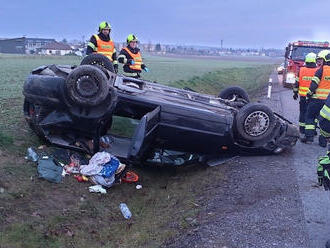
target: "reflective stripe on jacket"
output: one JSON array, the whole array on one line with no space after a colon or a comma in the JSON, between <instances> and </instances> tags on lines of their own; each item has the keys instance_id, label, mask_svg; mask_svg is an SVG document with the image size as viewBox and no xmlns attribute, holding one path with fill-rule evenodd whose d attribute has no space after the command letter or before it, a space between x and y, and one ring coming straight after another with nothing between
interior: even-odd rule
<instances>
[{"instance_id":1,"label":"reflective stripe on jacket","mask_svg":"<svg viewBox=\"0 0 330 248\"><path fill-rule=\"evenodd\" d=\"M320 130L320 134L327 138L330 137L330 95L329 95L323 107L320 112L319 123Z\"/></svg>"},{"instance_id":2,"label":"reflective stripe on jacket","mask_svg":"<svg viewBox=\"0 0 330 248\"><path fill-rule=\"evenodd\" d=\"M102 41L104 40L100 39L98 35L94 35L95 38L97 43L97 47L95 48L95 52L98 53L105 55L107 57L112 61L112 56L115 51L115 49L114 42L112 40L106 41Z\"/></svg>"},{"instance_id":3,"label":"reflective stripe on jacket","mask_svg":"<svg viewBox=\"0 0 330 248\"><path fill-rule=\"evenodd\" d=\"M313 97L314 98L325 100L329 94L330 92L330 66L326 65L324 65L323 68L323 72L322 77L314 94Z\"/></svg>"},{"instance_id":4,"label":"reflective stripe on jacket","mask_svg":"<svg viewBox=\"0 0 330 248\"><path fill-rule=\"evenodd\" d=\"M137 70L141 71L142 70L141 65L143 64L142 59L141 53L139 52L135 54L130 51L127 47L123 48L130 56L131 56L135 63L133 65L129 65L129 68L133 70Z\"/></svg>"},{"instance_id":5,"label":"reflective stripe on jacket","mask_svg":"<svg viewBox=\"0 0 330 248\"><path fill-rule=\"evenodd\" d=\"M300 96L306 96L310 86L311 82L312 79L315 73L318 68L316 66L315 68L301 67L299 73L299 90L298 92Z\"/></svg>"}]
</instances>

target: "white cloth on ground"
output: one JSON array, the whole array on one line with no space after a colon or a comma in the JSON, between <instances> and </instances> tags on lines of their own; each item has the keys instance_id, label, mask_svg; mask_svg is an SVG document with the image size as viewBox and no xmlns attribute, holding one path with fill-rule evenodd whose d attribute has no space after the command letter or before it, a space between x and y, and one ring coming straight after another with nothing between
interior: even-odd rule
<instances>
[{"instance_id":1,"label":"white cloth on ground","mask_svg":"<svg viewBox=\"0 0 330 248\"><path fill-rule=\"evenodd\" d=\"M80 168L80 173L87 176L98 175L103 168L103 165L107 163L111 160L112 155L110 153L106 152L99 152L95 154L94 154L92 158L90 160L88 165L81 165Z\"/></svg>"}]
</instances>

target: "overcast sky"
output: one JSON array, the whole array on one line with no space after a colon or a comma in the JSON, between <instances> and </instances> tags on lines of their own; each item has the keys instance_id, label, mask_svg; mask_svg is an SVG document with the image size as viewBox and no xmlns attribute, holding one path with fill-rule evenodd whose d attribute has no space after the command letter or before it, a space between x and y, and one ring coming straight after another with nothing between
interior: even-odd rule
<instances>
[{"instance_id":1,"label":"overcast sky","mask_svg":"<svg viewBox=\"0 0 330 248\"><path fill-rule=\"evenodd\" d=\"M26 37L54 38L58 40L65 38L69 40L76 39L88 38L95 33L100 22L104 20L109 21L112 26L111 36L116 41L124 41L129 33L135 33L141 42L164 43L168 44L220 46L220 40L224 41L224 47L283 48L288 41L300 39L317 40L330 40L330 0L324 0L189 0L137 0L133 1L93 0L80 1L76 0L0 0L0 38L28 36Z\"/></svg>"}]
</instances>

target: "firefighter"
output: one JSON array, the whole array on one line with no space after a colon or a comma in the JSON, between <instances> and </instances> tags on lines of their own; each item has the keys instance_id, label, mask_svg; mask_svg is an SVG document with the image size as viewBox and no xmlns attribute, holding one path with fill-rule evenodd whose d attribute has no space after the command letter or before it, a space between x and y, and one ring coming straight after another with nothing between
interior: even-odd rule
<instances>
[{"instance_id":1,"label":"firefighter","mask_svg":"<svg viewBox=\"0 0 330 248\"><path fill-rule=\"evenodd\" d=\"M318 181L319 185L321 186L323 185L325 190L330 190L330 157L329 159L330 151L330 144L328 144L328 147L326 156L323 156L319 157L317 169ZM327 98L325 103L320 112L319 121L320 133L324 136L327 141L330 141L330 93ZM328 71L330 67L330 66L328 66ZM329 61L330 59L330 53L329 56Z\"/></svg>"},{"instance_id":2,"label":"firefighter","mask_svg":"<svg viewBox=\"0 0 330 248\"><path fill-rule=\"evenodd\" d=\"M323 62L323 64L315 73L313 77L309 88L306 97L307 102L308 100L308 105L305 120L306 123L305 128L305 136L300 140L305 143L313 143L313 138L315 134L315 120L319 115L320 111L322 108L327 98L330 91L330 53L328 50L327 53L321 54ZM321 134L319 137L319 145L325 148L327 141L326 143L325 137Z\"/></svg>"},{"instance_id":3,"label":"firefighter","mask_svg":"<svg viewBox=\"0 0 330 248\"><path fill-rule=\"evenodd\" d=\"M320 67L324 64L323 63L324 59L323 61L324 54L327 54L328 50L322 50L318 53L316 61L317 62L317 66Z\"/></svg>"},{"instance_id":4,"label":"firefighter","mask_svg":"<svg viewBox=\"0 0 330 248\"><path fill-rule=\"evenodd\" d=\"M117 74L118 70L118 64L116 51L114 43L110 37L111 27L111 25L107 22L104 21L99 24L98 34L95 34L91 37L87 47L86 55L88 55L94 53L99 53L104 55L113 63L114 69Z\"/></svg>"},{"instance_id":5,"label":"firefighter","mask_svg":"<svg viewBox=\"0 0 330 248\"><path fill-rule=\"evenodd\" d=\"M137 37L133 34L129 34L127 38L127 46L123 48L120 52L120 54L118 57L118 62L123 64L124 75L131 77L138 78L140 78L140 74L143 70L146 72L150 71L149 70L145 64L143 63L141 55L140 50L137 46L138 41Z\"/></svg>"},{"instance_id":6,"label":"firefighter","mask_svg":"<svg viewBox=\"0 0 330 248\"><path fill-rule=\"evenodd\" d=\"M319 120L320 134L322 134L326 139L330 139L330 93L327 98L325 103L320 112ZM330 72L330 69L329 69L329 73ZM328 150L330 148L329 146Z\"/></svg>"},{"instance_id":7,"label":"firefighter","mask_svg":"<svg viewBox=\"0 0 330 248\"><path fill-rule=\"evenodd\" d=\"M309 89L312 78L318 68L316 66L316 54L314 53L310 53L306 55L305 60L305 66L300 68L295 84L293 88L293 99L296 100L298 99L298 94L300 95L299 106L299 127L300 133L304 134L305 128L305 118L307 107L306 96L308 89Z\"/></svg>"}]
</instances>

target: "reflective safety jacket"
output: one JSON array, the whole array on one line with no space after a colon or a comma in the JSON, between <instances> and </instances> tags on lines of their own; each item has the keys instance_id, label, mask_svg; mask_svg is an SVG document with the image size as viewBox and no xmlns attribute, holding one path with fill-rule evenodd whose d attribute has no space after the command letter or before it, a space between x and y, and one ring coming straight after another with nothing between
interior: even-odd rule
<instances>
[{"instance_id":1,"label":"reflective safety jacket","mask_svg":"<svg viewBox=\"0 0 330 248\"><path fill-rule=\"evenodd\" d=\"M315 73L318 68L316 66L315 68L301 67L299 73L299 88L298 92L300 96L306 96L307 93L311 83L311 81Z\"/></svg>"},{"instance_id":2,"label":"reflective safety jacket","mask_svg":"<svg viewBox=\"0 0 330 248\"><path fill-rule=\"evenodd\" d=\"M327 99L328 95L330 92L330 66L328 65L323 65L323 67L319 68L316 72L312 80L311 86L310 87L310 91L313 92L314 92L313 97L314 98L323 100ZM315 87L316 85L316 89L312 89Z\"/></svg>"},{"instance_id":3,"label":"reflective safety jacket","mask_svg":"<svg viewBox=\"0 0 330 248\"><path fill-rule=\"evenodd\" d=\"M110 61L113 61L112 55L116 52L114 43L111 39L108 41L103 41L98 35L94 35L95 39L96 39L97 45L94 51L95 53L99 53L104 55L110 59Z\"/></svg>"},{"instance_id":4,"label":"reflective safety jacket","mask_svg":"<svg viewBox=\"0 0 330 248\"><path fill-rule=\"evenodd\" d=\"M330 95L329 95L323 107L320 112L319 123L320 130L320 134L327 138L330 137Z\"/></svg>"},{"instance_id":5,"label":"reflective safety jacket","mask_svg":"<svg viewBox=\"0 0 330 248\"><path fill-rule=\"evenodd\" d=\"M143 63L142 58L140 51L139 52L135 54L130 51L127 47L124 47L123 50L124 50L131 56L135 63L133 65L129 65L129 68L133 70L136 70L141 71L142 69L141 67Z\"/></svg>"}]
</instances>

